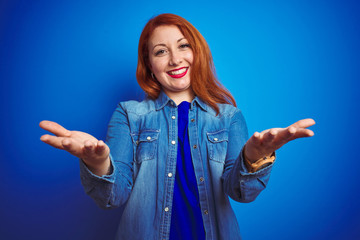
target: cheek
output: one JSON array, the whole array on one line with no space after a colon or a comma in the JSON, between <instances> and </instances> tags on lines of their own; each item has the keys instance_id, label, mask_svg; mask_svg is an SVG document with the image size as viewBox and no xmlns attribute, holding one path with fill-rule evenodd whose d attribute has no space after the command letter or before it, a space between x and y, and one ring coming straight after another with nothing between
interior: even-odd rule
<instances>
[{"instance_id":1,"label":"cheek","mask_svg":"<svg viewBox=\"0 0 360 240\"><path fill-rule=\"evenodd\" d=\"M156 60L158 61L150 61L151 69L154 73L158 73L162 71L163 71L164 67L164 63L162 61Z\"/></svg>"},{"instance_id":2,"label":"cheek","mask_svg":"<svg viewBox=\"0 0 360 240\"><path fill-rule=\"evenodd\" d=\"M191 64L193 63L193 53L191 52L189 52L186 57L187 61Z\"/></svg>"}]
</instances>

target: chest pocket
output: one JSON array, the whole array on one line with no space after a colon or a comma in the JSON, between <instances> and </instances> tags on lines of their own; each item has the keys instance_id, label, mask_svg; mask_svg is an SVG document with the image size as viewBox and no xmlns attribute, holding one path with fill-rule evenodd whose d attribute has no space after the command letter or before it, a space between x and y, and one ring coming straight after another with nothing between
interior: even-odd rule
<instances>
[{"instance_id":1,"label":"chest pocket","mask_svg":"<svg viewBox=\"0 0 360 240\"><path fill-rule=\"evenodd\" d=\"M143 161L151 160L155 158L155 155L157 151L158 144L159 130L143 130L142 132L136 133L132 133L131 136L135 147L135 151L136 161L139 163Z\"/></svg>"},{"instance_id":2,"label":"chest pocket","mask_svg":"<svg viewBox=\"0 0 360 240\"><path fill-rule=\"evenodd\" d=\"M224 163L227 151L228 137L228 131L225 129L222 130L214 132L209 132L207 133L208 145L208 151L210 159L215 161Z\"/></svg>"}]
</instances>

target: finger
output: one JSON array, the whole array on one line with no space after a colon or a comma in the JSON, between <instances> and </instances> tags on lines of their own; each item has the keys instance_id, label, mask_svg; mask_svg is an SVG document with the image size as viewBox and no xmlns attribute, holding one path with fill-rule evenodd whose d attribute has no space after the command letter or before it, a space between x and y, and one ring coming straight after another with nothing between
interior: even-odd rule
<instances>
[{"instance_id":1,"label":"finger","mask_svg":"<svg viewBox=\"0 0 360 240\"><path fill-rule=\"evenodd\" d=\"M63 138L50 135L46 134L40 137L40 140L52 146L53 147L60 149L64 149L62 143Z\"/></svg>"},{"instance_id":2,"label":"finger","mask_svg":"<svg viewBox=\"0 0 360 240\"><path fill-rule=\"evenodd\" d=\"M263 139L264 135L271 130L273 130L278 131L283 129L281 128L270 128L272 129L267 129L262 131L262 132L259 133L260 137L260 139Z\"/></svg>"},{"instance_id":3,"label":"finger","mask_svg":"<svg viewBox=\"0 0 360 240\"><path fill-rule=\"evenodd\" d=\"M105 153L106 151L106 144L101 140L99 141L98 141L96 146L95 148L95 152L97 155L101 155Z\"/></svg>"},{"instance_id":4,"label":"finger","mask_svg":"<svg viewBox=\"0 0 360 240\"><path fill-rule=\"evenodd\" d=\"M271 129L265 133L264 134L262 140L263 144L267 144L271 143L277 134L279 132L275 129Z\"/></svg>"},{"instance_id":5,"label":"finger","mask_svg":"<svg viewBox=\"0 0 360 240\"><path fill-rule=\"evenodd\" d=\"M63 137L69 137L71 134L71 132L60 125L54 122L50 121L44 121L46 120L39 122L39 126L45 130L46 130L56 135L56 136Z\"/></svg>"},{"instance_id":6,"label":"finger","mask_svg":"<svg viewBox=\"0 0 360 240\"><path fill-rule=\"evenodd\" d=\"M294 136L290 139L293 140L298 138L311 137L315 134L314 133L312 130L308 129L297 129L296 134L295 132Z\"/></svg>"},{"instance_id":7,"label":"finger","mask_svg":"<svg viewBox=\"0 0 360 240\"><path fill-rule=\"evenodd\" d=\"M94 142L89 140L86 140L84 143L84 153L88 156L90 156L94 154L95 150L95 146L96 146Z\"/></svg>"},{"instance_id":8,"label":"finger","mask_svg":"<svg viewBox=\"0 0 360 240\"><path fill-rule=\"evenodd\" d=\"M315 124L315 121L313 119L309 118L308 119L304 119L300 120L295 123L289 126L292 126L296 128L307 128Z\"/></svg>"},{"instance_id":9,"label":"finger","mask_svg":"<svg viewBox=\"0 0 360 240\"><path fill-rule=\"evenodd\" d=\"M273 142L274 146L277 148L281 146L287 142L293 139L290 138L294 137L295 134L297 130L295 127L291 126L288 127L279 131L277 135L275 140Z\"/></svg>"},{"instance_id":10,"label":"finger","mask_svg":"<svg viewBox=\"0 0 360 240\"><path fill-rule=\"evenodd\" d=\"M312 130L306 129L300 128L302 129L296 129L296 131L290 138L284 139L280 139L273 142L277 145L277 149L278 148L290 141L294 140L299 138L310 137L314 135L314 132Z\"/></svg>"},{"instance_id":11,"label":"finger","mask_svg":"<svg viewBox=\"0 0 360 240\"><path fill-rule=\"evenodd\" d=\"M255 132L250 139L249 139L252 144L256 145L260 145L261 143L261 136L259 132Z\"/></svg>"},{"instance_id":12,"label":"finger","mask_svg":"<svg viewBox=\"0 0 360 240\"><path fill-rule=\"evenodd\" d=\"M81 145L77 142L70 138L64 138L61 143L62 143L64 150L68 151L71 154L77 157L81 158L82 156L82 150Z\"/></svg>"},{"instance_id":13,"label":"finger","mask_svg":"<svg viewBox=\"0 0 360 240\"><path fill-rule=\"evenodd\" d=\"M290 138L296 133L297 129L295 127L291 126L288 127L280 131L279 132L278 137L279 139L283 139L286 140Z\"/></svg>"}]
</instances>

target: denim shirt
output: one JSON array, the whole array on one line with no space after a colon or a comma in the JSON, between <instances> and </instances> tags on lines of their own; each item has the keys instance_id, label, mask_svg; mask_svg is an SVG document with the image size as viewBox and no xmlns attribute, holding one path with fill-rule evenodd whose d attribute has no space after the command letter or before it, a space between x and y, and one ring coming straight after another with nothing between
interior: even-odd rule
<instances>
[{"instance_id":1,"label":"denim shirt","mask_svg":"<svg viewBox=\"0 0 360 240\"><path fill-rule=\"evenodd\" d=\"M155 239L168 239L170 230L173 194L176 170L177 148L177 105L162 91L156 100L147 99L141 102L129 101L120 103L114 113L109 124L106 142L110 149L110 156L112 167L111 175L95 176L81 160L80 167L81 180L86 193L91 196L101 208L121 208L120 222L116 239ZM200 206L207 240L214 239L241 239L238 223L229 201L228 196L239 202L252 202L266 186L270 176L272 165L253 173L249 173L244 165L242 150L248 137L246 123L240 110L228 104L219 104L220 112L217 116L215 111L200 99L195 97L190 106L188 131L192 158L199 194Z\"/></svg>"}]
</instances>

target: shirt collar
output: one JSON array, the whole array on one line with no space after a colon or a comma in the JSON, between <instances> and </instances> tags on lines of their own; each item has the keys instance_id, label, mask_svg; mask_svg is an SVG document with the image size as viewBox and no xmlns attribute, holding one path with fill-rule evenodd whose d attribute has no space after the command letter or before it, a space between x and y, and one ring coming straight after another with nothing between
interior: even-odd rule
<instances>
[{"instance_id":1,"label":"shirt collar","mask_svg":"<svg viewBox=\"0 0 360 240\"><path fill-rule=\"evenodd\" d=\"M175 106L175 103L163 92L165 91L160 91L160 93L158 97L155 101L155 104L156 110L159 110L163 108L169 101L173 103Z\"/></svg>"},{"instance_id":2,"label":"shirt collar","mask_svg":"<svg viewBox=\"0 0 360 240\"><path fill-rule=\"evenodd\" d=\"M195 97L192 102L190 108L191 110L194 106L196 102L204 111L207 111L208 105L206 103L196 96Z\"/></svg>"},{"instance_id":3,"label":"shirt collar","mask_svg":"<svg viewBox=\"0 0 360 240\"><path fill-rule=\"evenodd\" d=\"M172 103L175 107L175 102L168 97L164 92L165 91L161 91L158 97L155 101L155 104L156 110L160 110L161 109L170 102L171 105ZM201 100L201 99L196 96L195 97L191 103L190 109L194 109L193 108L196 102L204 111L208 111L207 110L208 107L206 103Z\"/></svg>"}]
</instances>

